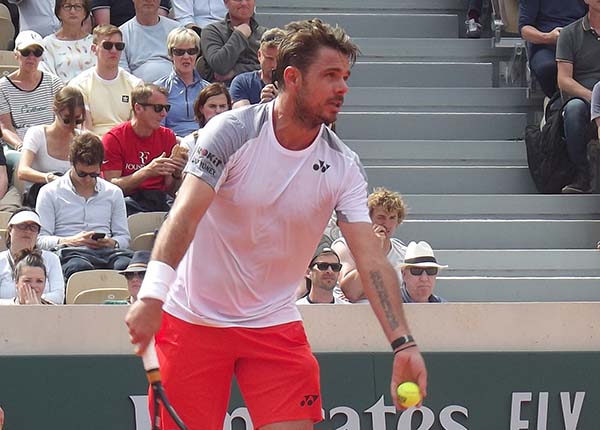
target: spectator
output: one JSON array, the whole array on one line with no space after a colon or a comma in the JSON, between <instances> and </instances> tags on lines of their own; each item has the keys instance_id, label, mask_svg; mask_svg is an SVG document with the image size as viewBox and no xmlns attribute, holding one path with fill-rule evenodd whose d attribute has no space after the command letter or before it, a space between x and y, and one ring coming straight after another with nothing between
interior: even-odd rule
<instances>
[{"instance_id":1,"label":"spectator","mask_svg":"<svg viewBox=\"0 0 600 430\"><path fill-rule=\"evenodd\" d=\"M20 31L32 30L44 37L56 32L60 28L60 23L54 13L53 9L55 5L55 0L9 0L9 2L17 5L19 13L19 27Z\"/></svg>"},{"instance_id":2,"label":"spectator","mask_svg":"<svg viewBox=\"0 0 600 430\"><path fill-rule=\"evenodd\" d=\"M203 57L200 58L198 66L201 75L208 81L219 81L228 83L236 76L241 73L256 70L260 67L257 54L261 37L266 28L259 25L254 18L255 0L223 0L228 12L224 20L206 26L202 32L201 44Z\"/></svg>"},{"instance_id":3,"label":"spectator","mask_svg":"<svg viewBox=\"0 0 600 430\"><path fill-rule=\"evenodd\" d=\"M13 275L16 286L16 297L12 300L2 300L1 304L25 305L54 304L54 303L44 298L43 293L47 279L47 273L42 256L38 250L24 249L18 253L15 259L15 266L13 270Z\"/></svg>"},{"instance_id":4,"label":"spectator","mask_svg":"<svg viewBox=\"0 0 600 430\"><path fill-rule=\"evenodd\" d=\"M203 89L200 93L194 104L194 111L195 117L200 128L203 128L210 119L221 113L232 109L232 101L229 92L223 83L212 83ZM201 130L197 130L192 133L181 140L181 145L191 151L193 150Z\"/></svg>"},{"instance_id":5,"label":"spectator","mask_svg":"<svg viewBox=\"0 0 600 430\"><path fill-rule=\"evenodd\" d=\"M133 110L133 119L114 128L103 137L103 143L106 153L106 158L102 168L105 178L121 188L127 197L126 200L128 215L142 211L166 211L170 209L170 202L181 181L181 173L187 159L172 155L176 141L175 135L171 130L160 125L169 110L167 90L154 84L145 84L134 88L131 98Z\"/></svg>"},{"instance_id":6,"label":"spectator","mask_svg":"<svg viewBox=\"0 0 600 430\"><path fill-rule=\"evenodd\" d=\"M25 181L25 187L24 204L34 207L39 190L42 186L55 180L70 168L69 155L69 148L76 134L76 127L83 123L85 116L85 108L82 94L78 89L71 87L64 87L55 95L54 102L55 118L53 124L30 127L24 138L22 153L18 168L18 179Z\"/></svg>"},{"instance_id":7,"label":"spectator","mask_svg":"<svg viewBox=\"0 0 600 430\"><path fill-rule=\"evenodd\" d=\"M96 59L91 50L92 36L83 25L85 21L90 15L90 0L56 0L55 13L61 23L61 28L55 33L44 37L45 50L41 67L59 77L65 84L80 73L96 65Z\"/></svg>"},{"instance_id":8,"label":"spectator","mask_svg":"<svg viewBox=\"0 0 600 430\"><path fill-rule=\"evenodd\" d=\"M51 108L55 94L64 86L59 78L51 74L39 71L38 66L44 51L44 44L40 35L32 31L27 30L19 33L15 41L15 54L19 66L17 70L0 79L0 128L4 142L13 150L20 150L23 143L23 138L29 126L48 124L54 120L54 114Z\"/></svg>"},{"instance_id":9,"label":"spectator","mask_svg":"<svg viewBox=\"0 0 600 430\"><path fill-rule=\"evenodd\" d=\"M173 68L170 74L160 79L155 83L159 86L166 88L169 93L168 99L171 109L163 121L163 125L169 128L178 136L186 136L199 128L193 113L193 104L199 94L209 83L201 78L195 67L200 47L200 37L191 29L180 27L171 31L167 39L168 52L173 61Z\"/></svg>"},{"instance_id":10,"label":"spectator","mask_svg":"<svg viewBox=\"0 0 600 430\"><path fill-rule=\"evenodd\" d=\"M13 300L18 297L18 293L13 275L13 267L19 253L24 250L37 250L36 243L41 226L41 222L37 212L30 208L25 207L16 211L9 220L6 235L6 244L7 250L0 252L0 299L9 299ZM42 298L58 304L64 303L65 289L64 280L59 258L53 252L42 250L41 255L48 274L42 294Z\"/></svg>"},{"instance_id":11,"label":"spectator","mask_svg":"<svg viewBox=\"0 0 600 430\"><path fill-rule=\"evenodd\" d=\"M333 290L337 284L339 279L339 274L342 268L339 256L331 248L323 248L310 262L307 270L306 281L308 294L295 303L300 304L338 303L344 303L341 299L334 297Z\"/></svg>"},{"instance_id":12,"label":"spectator","mask_svg":"<svg viewBox=\"0 0 600 430\"><path fill-rule=\"evenodd\" d=\"M600 28L600 4L593 2L589 2L589 11L587 15L562 29L557 44L556 56L558 71L558 85L565 103L563 107L564 134L569 158L576 168L574 181L563 188L562 193L591 193L591 186L589 164L587 157L587 143L596 136L596 126L591 120L591 109L590 105L593 87L600 79L600 64L597 60L600 56L600 46L595 28Z\"/></svg>"},{"instance_id":13,"label":"spectator","mask_svg":"<svg viewBox=\"0 0 600 430\"><path fill-rule=\"evenodd\" d=\"M586 14L587 7L583 0L540 0L536 1L519 1L519 27L521 35L527 42L529 65L531 70L540 84L542 90L547 97L551 97L557 90L557 79L556 46L559 35L562 28L580 18Z\"/></svg>"},{"instance_id":14,"label":"spectator","mask_svg":"<svg viewBox=\"0 0 600 430\"><path fill-rule=\"evenodd\" d=\"M392 237L396 229L404 220L406 209L400 194L383 188L375 188L368 198L369 215L373 224L373 230L386 254L389 262L395 267L403 261L406 247L399 239ZM352 303L363 303L367 302L360 276L356 268L355 259L351 254L344 238L340 238L333 243L332 247L340 257L343 266L341 274L340 289L335 293L343 296ZM398 273L401 281L401 274Z\"/></svg>"},{"instance_id":15,"label":"spectator","mask_svg":"<svg viewBox=\"0 0 600 430\"><path fill-rule=\"evenodd\" d=\"M224 19L227 13L227 9L224 4L223 0L173 0L173 8L175 19L182 25L194 24L201 28L203 28L212 23L220 21Z\"/></svg>"},{"instance_id":16,"label":"spectator","mask_svg":"<svg viewBox=\"0 0 600 430\"><path fill-rule=\"evenodd\" d=\"M482 26L480 20L482 12L483 0L468 0L467 16L467 20L465 22L466 30L466 34L467 38L480 38L482 31Z\"/></svg>"},{"instance_id":17,"label":"spectator","mask_svg":"<svg viewBox=\"0 0 600 430\"><path fill-rule=\"evenodd\" d=\"M37 210L40 215L42 227L38 243L44 249L57 249L66 280L75 272L94 269L108 269L123 270L128 264L132 253L127 248L130 238L123 195L119 188L99 177L102 163L104 159L104 151L100 139L92 133L86 131L75 138L70 149L71 169L63 176L41 189L37 203Z\"/></svg>"},{"instance_id":18,"label":"spectator","mask_svg":"<svg viewBox=\"0 0 600 430\"><path fill-rule=\"evenodd\" d=\"M96 67L85 71L70 81L69 85L77 88L82 92L86 107L85 128L100 136L102 136L113 127L126 121L131 117L130 96L132 89L144 82L118 66L121 55L125 45L122 41L121 31L113 25L103 25L95 28L93 32L92 52L98 57Z\"/></svg>"},{"instance_id":19,"label":"spectator","mask_svg":"<svg viewBox=\"0 0 600 430\"><path fill-rule=\"evenodd\" d=\"M122 68L130 72L144 81L151 83L169 74L172 69L172 65L165 42L171 30L180 26L177 22L168 18L159 15L159 0L134 0L136 16L119 27L122 33L125 44L125 48L119 64Z\"/></svg>"},{"instance_id":20,"label":"spectator","mask_svg":"<svg viewBox=\"0 0 600 430\"><path fill-rule=\"evenodd\" d=\"M111 24L118 27L120 26L135 16L135 10L133 0L92 0L91 7L96 25L104 25ZM158 14L162 16L167 16L171 7L171 4L170 0L160 0L160 4Z\"/></svg>"},{"instance_id":21,"label":"spectator","mask_svg":"<svg viewBox=\"0 0 600 430\"><path fill-rule=\"evenodd\" d=\"M125 277L127 281L128 289L130 296L128 302L132 303L137 300L137 295L139 291L147 269L148 263L150 259L150 251L136 251L133 256L127 268L119 273Z\"/></svg>"},{"instance_id":22,"label":"spectator","mask_svg":"<svg viewBox=\"0 0 600 430\"><path fill-rule=\"evenodd\" d=\"M437 276L439 270L448 266L438 264L431 247L426 241L417 242L411 241L406 249L406 254L404 262L400 265L403 279L401 290L404 303L439 303L444 302L447 300L433 294L436 282Z\"/></svg>"},{"instance_id":23,"label":"spectator","mask_svg":"<svg viewBox=\"0 0 600 430\"><path fill-rule=\"evenodd\" d=\"M284 31L278 28L274 28L268 30L263 34L258 52L258 58L260 66L260 70L242 73L236 76L231 83L231 93L235 108L247 105L268 102L275 98L278 93L277 85L273 80L273 72L277 66L277 56L279 44L285 35Z\"/></svg>"}]
</instances>

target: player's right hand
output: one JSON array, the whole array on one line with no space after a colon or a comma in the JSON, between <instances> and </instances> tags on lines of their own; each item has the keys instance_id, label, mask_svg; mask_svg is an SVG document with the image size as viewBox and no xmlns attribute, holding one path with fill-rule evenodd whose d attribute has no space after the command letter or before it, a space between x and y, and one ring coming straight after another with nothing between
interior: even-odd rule
<instances>
[{"instance_id":1,"label":"player's right hand","mask_svg":"<svg viewBox=\"0 0 600 430\"><path fill-rule=\"evenodd\" d=\"M134 345L134 352L138 355L142 355L153 336L159 330L161 322L163 301L155 299L146 298L135 301L130 307L125 319L125 322L128 327L129 331L130 342Z\"/></svg>"}]
</instances>

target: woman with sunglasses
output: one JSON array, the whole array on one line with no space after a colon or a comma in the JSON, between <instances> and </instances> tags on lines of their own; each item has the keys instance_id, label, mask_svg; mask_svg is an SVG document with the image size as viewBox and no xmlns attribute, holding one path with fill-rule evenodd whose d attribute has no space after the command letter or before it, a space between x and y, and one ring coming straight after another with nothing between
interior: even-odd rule
<instances>
[{"instance_id":1,"label":"woman with sunglasses","mask_svg":"<svg viewBox=\"0 0 600 430\"><path fill-rule=\"evenodd\" d=\"M13 274L19 253L25 250L33 250L40 252L41 258L46 269L45 281L40 293L35 295L39 299L61 304L64 300L64 280L59 258L53 253L49 251L38 251L36 244L41 225L40 219L36 211L30 208L21 208L15 212L9 220L6 236L6 242L7 250L0 252L0 299L14 301L21 300L20 291L17 287Z\"/></svg>"},{"instance_id":2,"label":"woman with sunglasses","mask_svg":"<svg viewBox=\"0 0 600 430\"><path fill-rule=\"evenodd\" d=\"M210 119L221 113L232 109L232 100L229 92L225 85L221 83L213 83L202 89L194 104L194 111L195 117L200 128L203 128ZM188 135L179 143L190 151L193 151L197 140L201 130L197 130Z\"/></svg>"},{"instance_id":3,"label":"woman with sunglasses","mask_svg":"<svg viewBox=\"0 0 600 430\"><path fill-rule=\"evenodd\" d=\"M27 130L31 126L51 123L54 119L54 113L52 109L52 102L55 94L62 88L63 84L59 78L49 73L45 73L37 69L44 51L44 44L40 35L31 30L20 32L15 41L15 56L18 62L18 69L6 76L0 79L0 130L2 134L3 143L11 149L19 151L23 143L23 138ZM13 155L6 151L8 165L16 165L19 155Z\"/></svg>"},{"instance_id":4,"label":"woman with sunglasses","mask_svg":"<svg viewBox=\"0 0 600 430\"><path fill-rule=\"evenodd\" d=\"M56 0L54 11L61 24L60 29L55 33L45 37L44 42L45 48L42 67L59 77L65 84L83 71L95 66L96 58L91 51L92 37L83 24L89 18L91 7L90 0Z\"/></svg>"},{"instance_id":5,"label":"woman with sunglasses","mask_svg":"<svg viewBox=\"0 0 600 430\"><path fill-rule=\"evenodd\" d=\"M171 108L163 122L163 126L170 128L179 137L187 136L198 128L193 109L194 102L202 89L210 84L201 78L195 66L200 50L200 38L196 32L184 27L173 29L169 34L167 40L167 46L169 54L173 62L173 69L170 74L158 80L156 84L167 89L169 94L168 99Z\"/></svg>"},{"instance_id":6,"label":"woman with sunglasses","mask_svg":"<svg viewBox=\"0 0 600 430\"><path fill-rule=\"evenodd\" d=\"M69 155L69 147L85 118L85 107L82 94L77 88L69 87L64 87L56 95L54 99L54 108L55 118L51 125L32 126L27 132L24 139L22 154L18 169L18 179L25 181L25 195L24 202L33 207L40 187L56 179L70 168Z\"/></svg>"}]
</instances>

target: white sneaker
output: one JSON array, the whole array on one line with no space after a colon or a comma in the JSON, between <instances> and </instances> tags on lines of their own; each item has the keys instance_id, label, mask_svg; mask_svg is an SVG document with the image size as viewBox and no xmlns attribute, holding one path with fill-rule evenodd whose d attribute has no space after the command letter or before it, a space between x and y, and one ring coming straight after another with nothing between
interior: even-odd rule
<instances>
[{"instance_id":1,"label":"white sneaker","mask_svg":"<svg viewBox=\"0 0 600 430\"><path fill-rule=\"evenodd\" d=\"M472 18L465 21L466 30L466 34L467 38L479 38L481 37L482 25L476 21L474 20L476 19Z\"/></svg>"}]
</instances>

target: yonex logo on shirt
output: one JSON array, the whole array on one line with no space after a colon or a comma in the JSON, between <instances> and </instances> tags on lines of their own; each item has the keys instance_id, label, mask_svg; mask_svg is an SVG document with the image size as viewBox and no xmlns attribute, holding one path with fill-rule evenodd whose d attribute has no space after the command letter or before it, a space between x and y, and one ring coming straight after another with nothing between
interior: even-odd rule
<instances>
[{"instance_id":1,"label":"yonex logo on shirt","mask_svg":"<svg viewBox=\"0 0 600 430\"><path fill-rule=\"evenodd\" d=\"M324 173L331 167L330 165L325 163L323 160L319 160L319 162L314 164L312 168L316 171L320 171L319 170L323 173Z\"/></svg>"}]
</instances>

